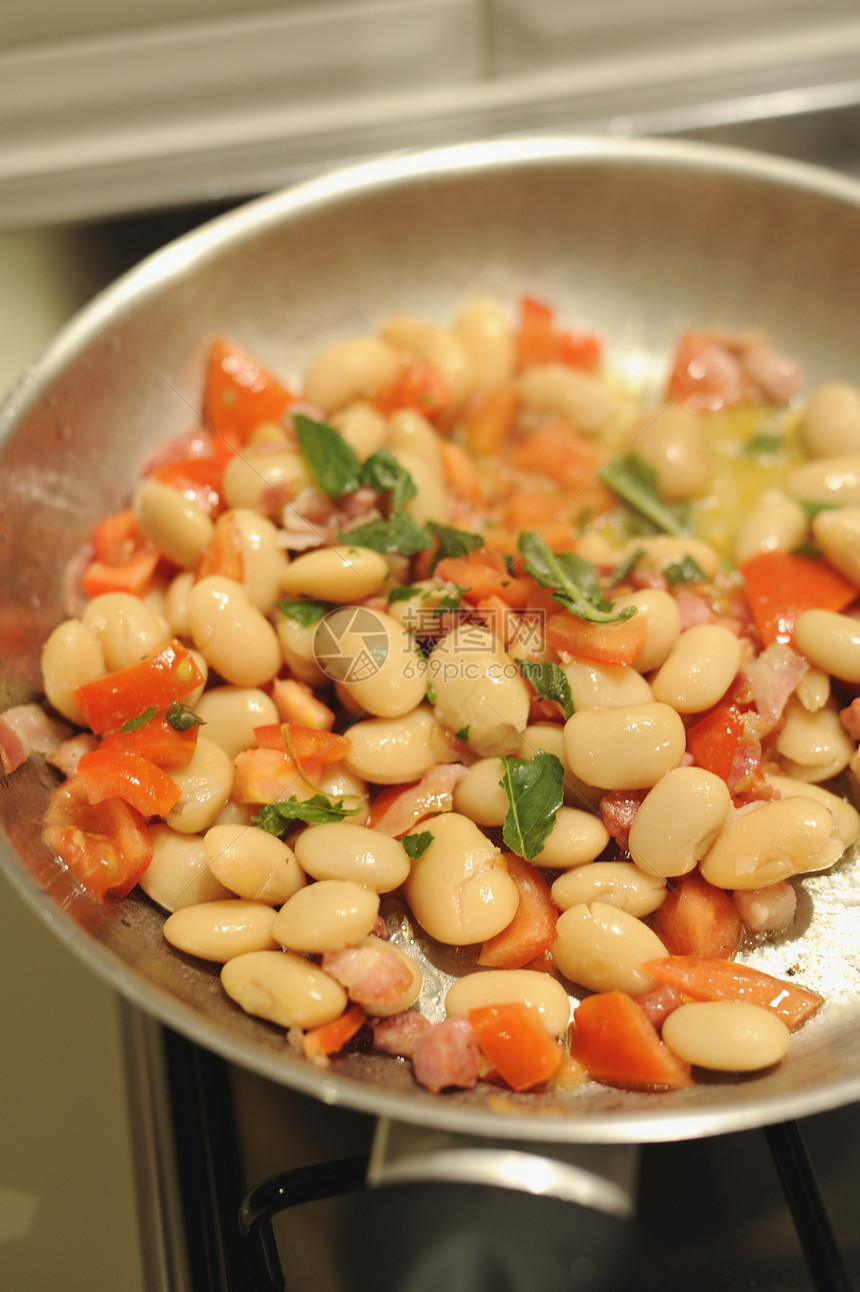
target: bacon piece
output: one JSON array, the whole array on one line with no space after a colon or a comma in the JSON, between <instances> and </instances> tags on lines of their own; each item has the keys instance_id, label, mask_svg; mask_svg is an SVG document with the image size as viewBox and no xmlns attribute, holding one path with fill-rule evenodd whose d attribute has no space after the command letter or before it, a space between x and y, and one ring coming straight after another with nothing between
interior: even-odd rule
<instances>
[{"instance_id":1,"label":"bacon piece","mask_svg":"<svg viewBox=\"0 0 860 1292\"><path fill-rule=\"evenodd\" d=\"M272 698L282 722L294 723L320 730L330 731L334 725L335 713L317 697L312 688L305 683L293 678L276 678L272 684Z\"/></svg>"},{"instance_id":2,"label":"bacon piece","mask_svg":"<svg viewBox=\"0 0 860 1292\"><path fill-rule=\"evenodd\" d=\"M735 905L747 930L754 933L776 932L785 930L792 924L796 916L797 894L793 886L783 880L760 890L736 890L733 895Z\"/></svg>"},{"instance_id":3,"label":"bacon piece","mask_svg":"<svg viewBox=\"0 0 860 1292\"><path fill-rule=\"evenodd\" d=\"M779 404L787 403L797 393L799 386L799 373L797 364L787 357L779 354L759 339L754 339L744 347L740 354L741 365L745 374L756 387L765 400Z\"/></svg>"},{"instance_id":4,"label":"bacon piece","mask_svg":"<svg viewBox=\"0 0 860 1292\"><path fill-rule=\"evenodd\" d=\"M31 753L49 754L57 750L70 733L69 725L49 716L37 703L14 706L0 714L0 766L5 774L9 774L23 764Z\"/></svg>"},{"instance_id":5,"label":"bacon piece","mask_svg":"<svg viewBox=\"0 0 860 1292\"><path fill-rule=\"evenodd\" d=\"M453 791L455 786L467 773L467 768L462 763L438 764L430 769L415 785L396 796L385 812L374 824L374 829L393 837L398 837L408 831L424 817L432 813L451 811L453 806Z\"/></svg>"},{"instance_id":6,"label":"bacon piece","mask_svg":"<svg viewBox=\"0 0 860 1292\"><path fill-rule=\"evenodd\" d=\"M758 733L763 736L775 728L782 716L788 699L810 667L808 661L786 644L772 643L757 657L743 662L741 668L744 679L749 685L751 698L762 721Z\"/></svg>"},{"instance_id":7,"label":"bacon piece","mask_svg":"<svg viewBox=\"0 0 860 1292\"><path fill-rule=\"evenodd\" d=\"M840 710L839 716L841 724L851 739L855 741L860 741L860 697L855 697L847 707Z\"/></svg>"},{"instance_id":8,"label":"bacon piece","mask_svg":"<svg viewBox=\"0 0 860 1292\"><path fill-rule=\"evenodd\" d=\"M682 632L691 627L711 623L714 617L713 607L708 599L696 593L685 592L675 597L681 620L681 626Z\"/></svg>"},{"instance_id":9,"label":"bacon piece","mask_svg":"<svg viewBox=\"0 0 860 1292\"><path fill-rule=\"evenodd\" d=\"M417 1082L435 1094L450 1087L471 1088L476 1085L480 1074L481 1056L471 1025L466 1018L448 1018L423 1031L415 1039L412 1049L413 1070Z\"/></svg>"},{"instance_id":10,"label":"bacon piece","mask_svg":"<svg viewBox=\"0 0 860 1292\"><path fill-rule=\"evenodd\" d=\"M9 775L24 763L27 759L27 752L23 743L12 727L7 724L4 720L0 719L0 765L4 774Z\"/></svg>"},{"instance_id":11,"label":"bacon piece","mask_svg":"<svg viewBox=\"0 0 860 1292\"><path fill-rule=\"evenodd\" d=\"M638 809L645 795L645 791L633 790L612 792L601 798L599 806L600 814L609 833L624 850L628 849L629 832Z\"/></svg>"},{"instance_id":12,"label":"bacon piece","mask_svg":"<svg viewBox=\"0 0 860 1292\"><path fill-rule=\"evenodd\" d=\"M89 733L82 733L62 742L56 750L46 755L46 761L52 766L56 768L68 779L76 774L79 760L85 753L93 751L99 746L99 738Z\"/></svg>"},{"instance_id":13,"label":"bacon piece","mask_svg":"<svg viewBox=\"0 0 860 1292\"><path fill-rule=\"evenodd\" d=\"M371 938L364 939L361 945L324 953L321 968L342 985L352 1001L363 1006L371 1014L388 1015L407 1008L417 996L416 983L417 966L406 955L393 945Z\"/></svg>"},{"instance_id":14,"label":"bacon piece","mask_svg":"<svg viewBox=\"0 0 860 1292\"><path fill-rule=\"evenodd\" d=\"M683 1001L682 993L670 983L664 983L651 991L635 998L637 1003L653 1026L659 1031L664 1021Z\"/></svg>"},{"instance_id":15,"label":"bacon piece","mask_svg":"<svg viewBox=\"0 0 860 1292\"><path fill-rule=\"evenodd\" d=\"M382 1019L373 1024L374 1047L384 1052L411 1059L416 1039L431 1026L428 1019L414 1010L406 1010Z\"/></svg>"}]
</instances>

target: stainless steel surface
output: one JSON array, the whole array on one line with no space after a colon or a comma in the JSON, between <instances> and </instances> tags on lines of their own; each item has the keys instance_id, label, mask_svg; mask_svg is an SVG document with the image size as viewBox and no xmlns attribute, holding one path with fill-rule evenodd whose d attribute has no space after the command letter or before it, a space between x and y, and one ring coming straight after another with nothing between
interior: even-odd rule
<instances>
[{"instance_id":1,"label":"stainless steel surface","mask_svg":"<svg viewBox=\"0 0 860 1292\"><path fill-rule=\"evenodd\" d=\"M856 377L856 302L860 295L860 185L807 167L694 145L546 139L468 146L394 158L322 179L251 205L168 247L99 298L60 338L2 409L0 569L8 592L0 616L3 705L31 697L39 683L39 646L62 613L64 564L99 516L125 502L147 446L193 423L208 340L215 331L229 332L288 377L328 342L365 330L385 313L408 309L444 321L464 298L481 291L512 301L524 290L543 295L581 324L600 328L611 340L610 361L646 382L659 378L668 349L685 326L759 327L803 363L807 380ZM512 1096L489 1104L482 1090L437 1098L415 1087L406 1066L380 1055L351 1055L320 1071L288 1049L279 1031L239 1013L221 992L216 971L176 956L161 940L161 916L143 897L102 905L82 894L39 842L40 817L53 778L35 762L19 770L0 792L5 874L59 936L133 1002L233 1061L330 1103L456 1132L551 1142L662 1140L728 1131L838 1106L860 1096L860 1000L858 883L854 867L812 884L802 932L770 956L768 968L793 971L828 996L827 1008L794 1039L789 1059L772 1072L739 1082L718 1079L675 1094L633 1094L595 1086L552 1097Z\"/></svg>"}]
</instances>

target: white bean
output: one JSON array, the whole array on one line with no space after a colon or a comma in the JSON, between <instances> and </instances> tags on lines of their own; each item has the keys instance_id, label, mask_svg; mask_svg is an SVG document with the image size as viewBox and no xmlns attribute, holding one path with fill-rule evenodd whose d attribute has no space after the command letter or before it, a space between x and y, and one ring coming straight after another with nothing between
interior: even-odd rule
<instances>
[{"instance_id":1,"label":"white bean","mask_svg":"<svg viewBox=\"0 0 860 1292\"><path fill-rule=\"evenodd\" d=\"M145 480L139 485L134 498L134 507L139 529L169 561L183 569L194 569L201 559L212 537L214 530L213 522L204 510L177 490L156 480Z\"/></svg>"},{"instance_id":2,"label":"white bean","mask_svg":"<svg viewBox=\"0 0 860 1292\"><path fill-rule=\"evenodd\" d=\"M83 726L87 725L74 694L77 688L104 676L107 672L102 647L96 636L77 619L69 619L57 626L49 636L42 650L41 660L42 686L48 700L54 709L76 725Z\"/></svg>"},{"instance_id":3,"label":"white bean","mask_svg":"<svg viewBox=\"0 0 860 1292\"><path fill-rule=\"evenodd\" d=\"M433 325L407 315L397 315L384 320L381 330L382 337L395 346L401 347L429 363L441 379L447 388L451 405L456 408L461 406L472 392L474 381L474 375L470 355L461 339L451 330Z\"/></svg>"},{"instance_id":4,"label":"white bean","mask_svg":"<svg viewBox=\"0 0 860 1292\"><path fill-rule=\"evenodd\" d=\"M181 833L200 833L210 826L229 798L233 776L232 762L223 749L203 736L199 735L192 761L185 767L165 769L180 789L180 797L165 818L168 825Z\"/></svg>"},{"instance_id":5,"label":"white bean","mask_svg":"<svg viewBox=\"0 0 860 1292\"><path fill-rule=\"evenodd\" d=\"M301 454L295 451L283 452L253 452L246 449L243 454L237 454L227 463L222 480L222 494L229 508L256 508L272 492L287 503L302 489L314 483L311 471Z\"/></svg>"},{"instance_id":6,"label":"white bean","mask_svg":"<svg viewBox=\"0 0 860 1292\"><path fill-rule=\"evenodd\" d=\"M822 457L794 468L789 474L785 482L785 489L792 496L802 501L843 505L860 505L860 454L852 453L846 455Z\"/></svg>"},{"instance_id":7,"label":"white bean","mask_svg":"<svg viewBox=\"0 0 860 1292\"><path fill-rule=\"evenodd\" d=\"M400 362L394 349L385 341L375 337L357 337L338 344L318 356L307 370L304 386L304 397L328 414L342 408L360 398L371 399L394 382L400 370Z\"/></svg>"},{"instance_id":8,"label":"white bean","mask_svg":"<svg viewBox=\"0 0 860 1292\"><path fill-rule=\"evenodd\" d=\"M578 904L598 901L617 907L638 918L651 914L661 905L667 893L665 881L661 876L644 873L631 863L616 861L596 862L592 864L573 868L555 880L551 887L552 900L561 911L566 910Z\"/></svg>"},{"instance_id":9,"label":"white bean","mask_svg":"<svg viewBox=\"0 0 860 1292\"><path fill-rule=\"evenodd\" d=\"M149 826L150 839L153 847L153 858L139 881L139 886L150 899L167 911L175 911L187 906L230 897L230 890L212 874L203 840L197 835L180 834L163 824L155 823Z\"/></svg>"},{"instance_id":10,"label":"white bean","mask_svg":"<svg viewBox=\"0 0 860 1292\"><path fill-rule=\"evenodd\" d=\"M587 435L595 434L608 425L629 416L630 402L599 379L562 364L531 367L519 377L517 384L525 409L538 414L555 414Z\"/></svg>"},{"instance_id":11,"label":"white bean","mask_svg":"<svg viewBox=\"0 0 860 1292\"><path fill-rule=\"evenodd\" d=\"M646 874L668 877L683 875L692 870L714 841L725 822L732 807L731 795L724 780L712 772L696 767L680 767L668 771L646 795L635 815L629 833L629 848L632 861Z\"/></svg>"},{"instance_id":12,"label":"white bean","mask_svg":"<svg viewBox=\"0 0 860 1292\"><path fill-rule=\"evenodd\" d=\"M580 809L597 808L604 791L588 785L573 773L568 762L565 745L563 725L552 723L533 723L528 725L520 738L520 743L515 756L522 759L530 758L541 750L553 754L562 763L564 782L564 800L569 806Z\"/></svg>"},{"instance_id":13,"label":"white bean","mask_svg":"<svg viewBox=\"0 0 860 1292\"><path fill-rule=\"evenodd\" d=\"M348 1003L345 990L336 981L311 962L290 952L274 951L259 951L237 956L227 962L221 970L221 982L228 996L248 1012L288 1029L295 1027L309 1029L334 1020L344 1011Z\"/></svg>"},{"instance_id":14,"label":"white bean","mask_svg":"<svg viewBox=\"0 0 860 1292\"><path fill-rule=\"evenodd\" d=\"M305 875L292 850L283 840L257 827L238 823L234 825L222 823L209 828L204 837L204 848L213 875L236 896L247 900L272 906L281 906L305 885Z\"/></svg>"},{"instance_id":15,"label":"white bean","mask_svg":"<svg viewBox=\"0 0 860 1292\"><path fill-rule=\"evenodd\" d=\"M282 657L280 643L273 627L251 602L242 586L222 576L215 575L201 579L192 590L189 600L189 621L195 646L202 652L207 661L227 682L244 687L257 687L271 680L279 672Z\"/></svg>"},{"instance_id":16,"label":"white bean","mask_svg":"<svg viewBox=\"0 0 860 1292\"><path fill-rule=\"evenodd\" d=\"M249 509L239 508L229 513L239 532L244 570L243 585L253 605L264 614L269 614L278 598L287 566L286 554L278 543L278 530L270 520Z\"/></svg>"},{"instance_id":17,"label":"white bean","mask_svg":"<svg viewBox=\"0 0 860 1292\"><path fill-rule=\"evenodd\" d=\"M683 723L677 712L668 705L653 702L622 709L586 709L573 714L565 725L564 736L568 762L573 773L588 784L610 790L650 788L669 770L680 765L686 746L686 735Z\"/></svg>"},{"instance_id":18,"label":"white bean","mask_svg":"<svg viewBox=\"0 0 860 1292\"><path fill-rule=\"evenodd\" d=\"M208 689L196 704L195 711L205 724L207 738L220 746L232 760L242 750L253 747L256 743L254 732L255 727L274 724L279 721L278 711L270 697L259 688L241 687L227 685Z\"/></svg>"},{"instance_id":19,"label":"white bean","mask_svg":"<svg viewBox=\"0 0 860 1292\"><path fill-rule=\"evenodd\" d=\"M279 614L276 619L276 630L284 660L290 672L294 677L310 686L324 686L329 680L320 667L314 652L314 643L317 627L316 623L305 625L283 614Z\"/></svg>"},{"instance_id":20,"label":"white bean","mask_svg":"<svg viewBox=\"0 0 860 1292\"><path fill-rule=\"evenodd\" d=\"M827 610L813 609L802 612L796 620L794 633L797 649L809 659L811 663L826 673L853 684L860 684L860 622L852 617Z\"/></svg>"},{"instance_id":21,"label":"white bean","mask_svg":"<svg viewBox=\"0 0 860 1292\"><path fill-rule=\"evenodd\" d=\"M591 707L604 708L618 707L646 703L654 699L651 686L637 670L624 665L603 664L583 659L574 659L561 667L570 685L572 702L575 710Z\"/></svg>"},{"instance_id":22,"label":"white bean","mask_svg":"<svg viewBox=\"0 0 860 1292\"><path fill-rule=\"evenodd\" d=\"M409 872L409 859L400 841L370 828L345 821L307 827L299 835L295 843L295 854L304 871L315 880L349 880L378 893L391 892L403 883Z\"/></svg>"},{"instance_id":23,"label":"white bean","mask_svg":"<svg viewBox=\"0 0 860 1292\"><path fill-rule=\"evenodd\" d=\"M507 797L501 783L503 765L500 757L481 759L470 766L466 774L455 786L453 798L454 810L466 816L477 824L484 826L503 826L508 807Z\"/></svg>"},{"instance_id":24,"label":"white bean","mask_svg":"<svg viewBox=\"0 0 860 1292\"><path fill-rule=\"evenodd\" d=\"M402 784L419 778L439 762L454 762L457 756L450 743L448 735L427 706L422 705L404 716L392 719L376 718L354 723L348 730L352 748L344 761L347 768L359 777L380 785Z\"/></svg>"},{"instance_id":25,"label":"white bean","mask_svg":"<svg viewBox=\"0 0 860 1292\"><path fill-rule=\"evenodd\" d=\"M833 381L822 385L815 389L809 397L799 428L802 441L809 455L816 458L860 452L860 391L847 383Z\"/></svg>"},{"instance_id":26,"label":"white bean","mask_svg":"<svg viewBox=\"0 0 860 1292\"><path fill-rule=\"evenodd\" d=\"M449 1017L464 1017L470 1010L489 1006L516 1003L526 1004L537 1010L548 1033L553 1036L562 1036L566 1032L570 1019L570 999L561 984L549 974L527 969L511 970L487 970L465 974L452 985L445 998L445 1008Z\"/></svg>"},{"instance_id":27,"label":"white bean","mask_svg":"<svg viewBox=\"0 0 860 1292\"><path fill-rule=\"evenodd\" d=\"M416 832L429 831L434 837L428 848L414 861L404 886L407 900L416 919L430 936L445 944L460 945L481 942L496 935L510 923L519 903L518 890L501 859L498 848L467 818L455 812L433 816L421 823Z\"/></svg>"},{"instance_id":28,"label":"white bean","mask_svg":"<svg viewBox=\"0 0 860 1292\"><path fill-rule=\"evenodd\" d=\"M748 1072L757 1071L779 1062L786 1053L791 1034L784 1021L768 1008L745 1002L724 1000L689 1003L682 1005L672 1012L663 1024L662 1039L675 1055L689 1063L712 1070L724 1072Z\"/></svg>"},{"instance_id":29,"label":"white bean","mask_svg":"<svg viewBox=\"0 0 860 1292\"><path fill-rule=\"evenodd\" d=\"M781 798L800 797L811 798L827 807L833 818L834 831L846 846L860 835L860 814L854 806L838 795L817 784L809 783L783 775L769 774L766 779L779 793Z\"/></svg>"},{"instance_id":30,"label":"white bean","mask_svg":"<svg viewBox=\"0 0 860 1292\"><path fill-rule=\"evenodd\" d=\"M814 539L832 565L854 583L860 585L860 505L847 505L840 508L823 510L810 522Z\"/></svg>"},{"instance_id":31,"label":"white bean","mask_svg":"<svg viewBox=\"0 0 860 1292\"><path fill-rule=\"evenodd\" d=\"M598 813L573 807L562 806L556 814L555 820L542 849L532 860L534 864L555 869L566 869L580 866L595 859L609 845L610 835Z\"/></svg>"},{"instance_id":32,"label":"white bean","mask_svg":"<svg viewBox=\"0 0 860 1292\"><path fill-rule=\"evenodd\" d=\"M137 596L123 592L111 592L95 597L85 607L81 621L101 644L106 668L111 672L129 667L153 651L165 641L164 626L158 615Z\"/></svg>"},{"instance_id":33,"label":"white bean","mask_svg":"<svg viewBox=\"0 0 860 1292\"><path fill-rule=\"evenodd\" d=\"M165 614L172 634L177 637L191 637L188 615L188 605L191 591L195 582L195 574L191 571L183 571L175 576L169 584L165 600Z\"/></svg>"},{"instance_id":34,"label":"white bean","mask_svg":"<svg viewBox=\"0 0 860 1292\"><path fill-rule=\"evenodd\" d=\"M710 884L727 889L761 889L793 875L829 869L841 855L844 845L834 830L833 817L826 807L812 798L794 797L753 805L735 812L728 820L715 841L700 863L700 873Z\"/></svg>"},{"instance_id":35,"label":"white bean","mask_svg":"<svg viewBox=\"0 0 860 1292\"><path fill-rule=\"evenodd\" d=\"M355 945L372 931L379 911L379 895L354 881L336 880L322 880L305 887L286 902L276 917L272 930L277 942L293 951L317 954Z\"/></svg>"},{"instance_id":36,"label":"white bean","mask_svg":"<svg viewBox=\"0 0 860 1292\"><path fill-rule=\"evenodd\" d=\"M355 707L378 717L395 718L411 712L424 698L427 685L427 664L423 656L419 655L409 633L395 618L381 611L346 606L328 614L319 624L315 638L316 656L327 675L339 683Z\"/></svg>"},{"instance_id":37,"label":"white bean","mask_svg":"<svg viewBox=\"0 0 860 1292\"><path fill-rule=\"evenodd\" d=\"M686 558L692 558L702 571L706 578L714 579L719 571L719 557L713 547L705 541L691 537L668 535L644 535L629 540L622 546L618 560L624 560L639 552L637 565L645 570L663 571L669 566L681 562Z\"/></svg>"},{"instance_id":38,"label":"white bean","mask_svg":"<svg viewBox=\"0 0 860 1292\"><path fill-rule=\"evenodd\" d=\"M386 444L387 424L385 417L365 400L357 400L343 408L330 419L330 424L337 429L362 462Z\"/></svg>"},{"instance_id":39,"label":"white bean","mask_svg":"<svg viewBox=\"0 0 860 1292\"><path fill-rule=\"evenodd\" d=\"M780 493L763 499L741 520L735 539L735 558L739 564L760 553L775 551L788 552L801 545L806 539L810 523L801 504Z\"/></svg>"},{"instance_id":40,"label":"white bean","mask_svg":"<svg viewBox=\"0 0 860 1292\"><path fill-rule=\"evenodd\" d=\"M792 695L786 704L782 726L777 735L776 747L790 773L790 768L799 769L793 773L811 781L822 781L830 779L846 767L855 747L841 723L837 704L832 700L824 707L813 713L808 712Z\"/></svg>"},{"instance_id":41,"label":"white bean","mask_svg":"<svg viewBox=\"0 0 860 1292\"><path fill-rule=\"evenodd\" d=\"M794 693L798 700L808 712L815 712L826 705L831 695L831 686L829 674L820 669L811 666L798 683Z\"/></svg>"},{"instance_id":42,"label":"white bean","mask_svg":"<svg viewBox=\"0 0 860 1292\"><path fill-rule=\"evenodd\" d=\"M687 501L700 497L708 491L710 483L710 469L707 452L707 443L701 416L676 403L650 415L648 423L635 440L635 450L655 471L660 498L669 503Z\"/></svg>"},{"instance_id":43,"label":"white bean","mask_svg":"<svg viewBox=\"0 0 860 1292\"><path fill-rule=\"evenodd\" d=\"M383 556L368 548L343 544L335 546L327 546L302 554L289 563L282 578L281 590L285 596L294 598L307 597L348 605L365 600L381 590L389 576L388 566Z\"/></svg>"},{"instance_id":44,"label":"white bean","mask_svg":"<svg viewBox=\"0 0 860 1292\"><path fill-rule=\"evenodd\" d=\"M470 356L476 390L490 390L510 382L514 369L514 338L507 312L497 301L487 298L479 298L468 302L456 319L455 330Z\"/></svg>"},{"instance_id":45,"label":"white bean","mask_svg":"<svg viewBox=\"0 0 860 1292\"><path fill-rule=\"evenodd\" d=\"M184 907L169 915L163 926L164 937L173 946L187 954L222 964L237 955L276 948L277 944L271 932L276 912L270 906L237 899L225 899Z\"/></svg>"},{"instance_id":46,"label":"white bean","mask_svg":"<svg viewBox=\"0 0 860 1292\"><path fill-rule=\"evenodd\" d=\"M507 755L514 753L519 745L519 737L527 725L530 700L528 689L513 661L497 647L494 634L486 630L458 626L431 652L428 662L428 679L436 695L434 711L438 720L454 732L469 727L469 746L478 756Z\"/></svg>"},{"instance_id":47,"label":"white bean","mask_svg":"<svg viewBox=\"0 0 860 1292\"><path fill-rule=\"evenodd\" d=\"M741 647L738 637L727 628L714 624L701 624L689 628L680 635L666 660L652 680L654 700L671 705L679 713L690 714L701 713L717 704L733 681L740 665Z\"/></svg>"},{"instance_id":48,"label":"white bean","mask_svg":"<svg viewBox=\"0 0 860 1292\"><path fill-rule=\"evenodd\" d=\"M635 996L644 994L658 987L658 981L641 967L645 961L667 956L667 950L655 933L643 922L625 911L598 901L573 906L559 915L556 940L552 952L556 965L570 981L594 991L620 990Z\"/></svg>"},{"instance_id":49,"label":"white bean","mask_svg":"<svg viewBox=\"0 0 860 1292\"><path fill-rule=\"evenodd\" d=\"M636 606L638 614L643 616L646 627L645 644L633 663L633 667L640 673L648 673L661 666L681 633L681 619L676 599L664 590L648 588L615 598L615 607L619 611L630 606Z\"/></svg>"}]
</instances>

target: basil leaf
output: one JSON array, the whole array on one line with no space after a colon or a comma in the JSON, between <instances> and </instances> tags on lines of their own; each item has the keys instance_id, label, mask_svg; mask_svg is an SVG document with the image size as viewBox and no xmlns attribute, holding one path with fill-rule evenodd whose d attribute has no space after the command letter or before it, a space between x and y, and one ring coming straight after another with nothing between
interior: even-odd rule
<instances>
[{"instance_id":1,"label":"basil leaf","mask_svg":"<svg viewBox=\"0 0 860 1292\"><path fill-rule=\"evenodd\" d=\"M166 710L166 720L173 729L179 732L185 732L196 726L205 725L204 720L195 713L192 709L178 701L173 701Z\"/></svg>"},{"instance_id":2,"label":"basil leaf","mask_svg":"<svg viewBox=\"0 0 860 1292\"><path fill-rule=\"evenodd\" d=\"M825 502L809 499L795 498L794 500L801 506L809 519L812 520L823 511L835 510L844 504L833 502Z\"/></svg>"},{"instance_id":3,"label":"basil leaf","mask_svg":"<svg viewBox=\"0 0 860 1292\"><path fill-rule=\"evenodd\" d=\"M645 548L639 547L629 553L612 571L607 581L607 586L610 590L623 581L634 567L645 552Z\"/></svg>"},{"instance_id":4,"label":"basil leaf","mask_svg":"<svg viewBox=\"0 0 860 1292\"><path fill-rule=\"evenodd\" d=\"M687 537L690 533L689 525L676 510L666 505L658 494L656 472L640 455L632 452L611 463L600 472L599 478L628 505L645 517L659 530L680 537Z\"/></svg>"},{"instance_id":5,"label":"basil leaf","mask_svg":"<svg viewBox=\"0 0 860 1292\"><path fill-rule=\"evenodd\" d=\"M757 432L743 445L742 452L745 456L754 457L772 455L782 452L785 446L783 437L779 433Z\"/></svg>"},{"instance_id":6,"label":"basil leaf","mask_svg":"<svg viewBox=\"0 0 860 1292\"><path fill-rule=\"evenodd\" d=\"M425 696L426 702L432 706L437 703L437 695L435 687L431 681L429 681L426 687Z\"/></svg>"},{"instance_id":7,"label":"basil leaf","mask_svg":"<svg viewBox=\"0 0 860 1292\"><path fill-rule=\"evenodd\" d=\"M152 706L140 714L128 720L122 724L120 731L125 734L140 729L149 723L153 718L157 711L157 706Z\"/></svg>"},{"instance_id":8,"label":"basil leaf","mask_svg":"<svg viewBox=\"0 0 860 1292\"><path fill-rule=\"evenodd\" d=\"M417 496L417 488L411 475L400 463L394 453L387 449L383 448L373 453L364 463L361 469L361 483L381 493L390 493L393 510L399 510L407 502Z\"/></svg>"},{"instance_id":9,"label":"basil leaf","mask_svg":"<svg viewBox=\"0 0 860 1292\"><path fill-rule=\"evenodd\" d=\"M447 612L460 610L462 606L463 590L458 585L454 585L456 590L452 593L445 593L436 604L433 608L433 614L438 615Z\"/></svg>"},{"instance_id":10,"label":"basil leaf","mask_svg":"<svg viewBox=\"0 0 860 1292\"><path fill-rule=\"evenodd\" d=\"M371 549L382 554L412 555L432 546L432 536L428 528L415 522L406 512L397 512L391 519L371 521L338 534L339 542Z\"/></svg>"},{"instance_id":11,"label":"basil leaf","mask_svg":"<svg viewBox=\"0 0 860 1292\"><path fill-rule=\"evenodd\" d=\"M556 602L582 619L603 623L622 621L636 612L635 607L628 607L619 612L613 610L611 604L604 599L603 590L595 569L589 562L571 552L556 553L534 532L522 531L518 539L518 546L527 571L541 585L550 589Z\"/></svg>"},{"instance_id":12,"label":"basil leaf","mask_svg":"<svg viewBox=\"0 0 860 1292\"><path fill-rule=\"evenodd\" d=\"M391 605L404 600L409 600L425 591L426 590L417 585L410 586L399 586L391 589L388 596L388 604Z\"/></svg>"},{"instance_id":13,"label":"basil leaf","mask_svg":"<svg viewBox=\"0 0 860 1292\"><path fill-rule=\"evenodd\" d=\"M403 836L401 841L406 852L409 857L414 860L421 856L427 849L434 840L434 835L429 831L423 831L417 834Z\"/></svg>"},{"instance_id":14,"label":"basil leaf","mask_svg":"<svg viewBox=\"0 0 860 1292\"><path fill-rule=\"evenodd\" d=\"M283 834L290 822L298 820L308 824L322 824L336 822L357 814L362 810L362 804L353 808L346 807L343 799L336 802L319 792L306 800L300 801L294 796L286 800L280 800L262 807L252 819L251 824L278 836Z\"/></svg>"},{"instance_id":15,"label":"basil leaf","mask_svg":"<svg viewBox=\"0 0 860 1292\"><path fill-rule=\"evenodd\" d=\"M470 730L470 724L467 724L458 730L455 734L457 740L464 744L468 742Z\"/></svg>"},{"instance_id":16,"label":"basil leaf","mask_svg":"<svg viewBox=\"0 0 860 1292\"><path fill-rule=\"evenodd\" d=\"M547 661L536 661L517 659L516 662L526 678L540 696L559 703L567 720L575 711L569 681L563 670L558 664Z\"/></svg>"},{"instance_id":17,"label":"basil leaf","mask_svg":"<svg viewBox=\"0 0 860 1292\"><path fill-rule=\"evenodd\" d=\"M330 496L336 498L360 488L362 465L355 452L339 432L332 427L301 414L295 414L293 421L300 443L303 455L310 466L321 489Z\"/></svg>"},{"instance_id":18,"label":"basil leaf","mask_svg":"<svg viewBox=\"0 0 860 1292\"><path fill-rule=\"evenodd\" d=\"M438 548L433 564L434 568L440 560L451 557L465 557L477 548L483 546L484 540L481 535L447 526L430 520L427 526L433 537L437 540Z\"/></svg>"},{"instance_id":19,"label":"basil leaf","mask_svg":"<svg viewBox=\"0 0 860 1292\"><path fill-rule=\"evenodd\" d=\"M503 838L507 848L530 861L542 850L563 800L563 770L561 762L555 755L540 751L528 759L504 758L502 778L499 783L505 791L508 807L503 828Z\"/></svg>"},{"instance_id":20,"label":"basil leaf","mask_svg":"<svg viewBox=\"0 0 860 1292\"><path fill-rule=\"evenodd\" d=\"M686 583L704 580L707 576L692 556L686 554L681 558L662 568L662 575L670 585L676 586Z\"/></svg>"},{"instance_id":21,"label":"basil leaf","mask_svg":"<svg viewBox=\"0 0 860 1292\"><path fill-rule=\"evenodd\" d=\"M336 608L334 603L312 600L297 600L285 599L277 602L275 608L288 618L305 627L318 623L327 613Z\"/></svg>"}]
</instances>

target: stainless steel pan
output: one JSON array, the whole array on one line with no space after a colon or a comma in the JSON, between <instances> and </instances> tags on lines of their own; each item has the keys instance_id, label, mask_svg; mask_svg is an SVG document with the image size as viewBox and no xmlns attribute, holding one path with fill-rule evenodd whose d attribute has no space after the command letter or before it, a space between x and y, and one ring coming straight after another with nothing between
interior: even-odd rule
<instances>
[{"instance_id":1,"label":"stainless steel pan","mask_svg":"<svg viewBox=\"0 0 860 1292\"><path fill-rule=\"evenodd\" d=\"M544 139L458 147L375 162L255 202L169 246L103 294L67 328L9 398L0 417L0 568L4 593L0 615L3 707L31 698L38 688L40 644L63 613L64 566L97 518L125 503L148 446L195 423L207 342L218 330L232 335L283 374L299 373L314 353L398 310L445 322L463 300L480 292L513 302L524 290L547 298L573 323L601 329L611 341L610 358L636 379L660 381L667 352L687 326L764 329L778 347L801 359L807 384L828 377L857 379L860 285L860 185L809 168L745 154L682 144ZM480 1091L434 1097L415 1087L406 1066L382 1056L353 1055L320 1071L289 1050L280 1031L240 1013L222 994L216 972L177 956L162 942L160 914L141 896L103 905L79 891L39 841L40 821L53 776L36 759L0 785L0 815L6 833L1 862L8 879L65 942L129 999L179 1031L237 1063L324 1100L400 1120L461 1133L569 1143L663 1140L734 1130L827 1109L860 1097L860 870L848 861L833 875L805 880L797 931L757 962L823 991L827 1008L793 1039L789 1058L773 1072L739 1081L718 1078L674 1094L633 1094L595 1086L552 1097L512 1097L501 1115Z\"/></svg>"}]
</instances>

